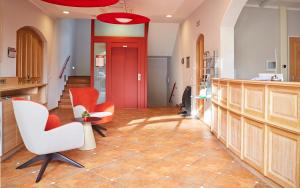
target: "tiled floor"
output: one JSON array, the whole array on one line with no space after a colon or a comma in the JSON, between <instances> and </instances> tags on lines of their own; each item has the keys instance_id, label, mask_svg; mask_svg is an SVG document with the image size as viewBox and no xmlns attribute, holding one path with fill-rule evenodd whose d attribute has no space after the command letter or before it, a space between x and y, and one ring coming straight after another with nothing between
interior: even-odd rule
<instances>
[{"instance_id":1,"label":"tiled floor","mask_svg":"<svg viewBox=\"0 0 300 188\"><path fill-rule=\"evenodd\" d=\"M267 187L262 181L245 169L236 161L233 158L217 139L210 133L209 129L198 120L190 119L186 119L176 114L176 109L168 108L163 109L127 110L118 110L115 115L113 122L107 125L108 131L108 136L104 138L96 134L97 148L90 151L82 151L76 150L64 152L65 155L79 162L85 166L85 169L76 168L62 163L54 162L49 165L40 183L36 184L34 182L40 165L36 165L22 170L16 170L15 167L29 159L34 155L24 149L19 152L11 158L3 162L1 168L2 173L1 182L1 187L59 187L63 188L74 187L114 187L121 188L146 187L157 188L162 187L167 188L186 187L190 188L211 187L224 187L228 188L245 187ZM61 110L55 112L62 118L65 123L72 119L72 115L71 111Z\"/></svg>"}]
</instances>

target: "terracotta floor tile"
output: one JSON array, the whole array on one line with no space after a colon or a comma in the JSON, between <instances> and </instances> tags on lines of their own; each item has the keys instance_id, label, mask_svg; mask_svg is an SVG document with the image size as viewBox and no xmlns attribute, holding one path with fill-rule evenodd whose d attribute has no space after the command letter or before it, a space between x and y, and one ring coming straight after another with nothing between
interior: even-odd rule
<instances>
[{"instance_id":1,"label":"terracotta floor tile","mask_svg":"<svg viewBox=\"0 0 300 188\"><path fill-rule=\"evenodd\" d=\"M96 187L133 188L137 187L166 188L174 188L178 187L182 188L219 187L258 187L268 187L265 183L240 165L233 158L224 147L201 121L189 118L184 118L176 114L178 109L170 108L157 108L153 109L117 109L113 121L104 125L108 129L107 133L107 137L102 137L94 132L98 148L88 151L73 150L62 153L85 166L84 170L62 163L56 162L50 163L40 183L36 184L34 182L40 167L39 164L20 170L15 170L16 166L30 159L33 155L24 148L9 159L1 163L1 187L55 187L59 188L78 187ZM67 122L72 121L73 117L72 110L58 110L54 112L61 117L63 122Z\"/></svg>"},{"instance_id":2,"label":"terracotta floor tile","mask_svg":"<svg viewBox=\"0 0 300 188\"><path fill-rule=\"evenodd\" d=\"M93 169L90 171L98 175L106 178L112 180L114 180L128 173L130 173L136 170L136 167L125 161L119 160L118 160L111 163L105 165L101 167L94 169Z\"/></svg>"},{"instance_id":3,"label":"terracotta floor tile","mask_svg":"<svg viewBox=\"0 0 300 188\"><path fill-rule=\"evenodd\" d=\"M92 188L113 187L111 184L113 183L91 172L82 172L84 173L79 173L75 175L71 176L69 176L57 182L55 182L56 185L63 188L79 188L83 187Z\"/></svg>"}]
</instances>

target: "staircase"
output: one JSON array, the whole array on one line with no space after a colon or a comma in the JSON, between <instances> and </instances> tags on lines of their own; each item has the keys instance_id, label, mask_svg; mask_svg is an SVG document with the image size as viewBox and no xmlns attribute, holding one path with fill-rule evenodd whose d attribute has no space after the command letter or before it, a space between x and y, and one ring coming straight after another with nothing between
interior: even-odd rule
<instances>
[{"instance_id":1,"label":"staircase","mask_svg":"<svg viewBox=\"0 0 300 188\"><path fill-rule=\"evenodd\" d=\"M69 76L67 83L60 98L60 100L58 104L58 108L61 109L71 109L72 107L70 98L69 93L69 88L89 87L90 87L90 77L88 76Z\"/></svg>"}]
</instances>

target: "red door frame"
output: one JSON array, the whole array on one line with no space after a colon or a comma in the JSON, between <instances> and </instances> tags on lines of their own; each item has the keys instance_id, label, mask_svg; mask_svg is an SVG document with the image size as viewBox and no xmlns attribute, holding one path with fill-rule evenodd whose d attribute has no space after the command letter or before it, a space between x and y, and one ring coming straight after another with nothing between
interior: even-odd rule
<instances>
[{"instance_id":1,"label":"red door frame","mask_svg":"<svg viewBox=\"0 0 300 188\"><path fill-rule=\"evenodd\" d=\"M145 32L144 37L115 37L99 36L95 36L94 32L95 28L95 20L91 20L91 48L90 67L90 71L91 87L94 87L94 43L100 43L98 42L106 43L106 58L107 63L106 72L106 99L109 101L111 98L111 86L112 82L111 75L111 48L114 47L126 45L129 47L132 46L136 46L138 49L138 71L142 76L142 80L138 82L138 108L148 108L147 95L148 72L147 59L147 52L148 24L145 24Z\"/></svg>"}]
</instances>

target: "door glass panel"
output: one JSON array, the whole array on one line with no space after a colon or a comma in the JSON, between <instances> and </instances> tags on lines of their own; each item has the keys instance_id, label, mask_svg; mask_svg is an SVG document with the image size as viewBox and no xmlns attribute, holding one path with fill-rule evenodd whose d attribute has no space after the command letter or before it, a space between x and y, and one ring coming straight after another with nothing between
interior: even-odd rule
<instances>
[{"instance_id":1,"label":"door glass panel","mask_svg":"<svg viewBox=\"0 0 300 188\"><path fill-rule=\"evenodd\" d=\"M106 43L95 43L94 46L94 88L98 90L100 95L98 99L98 103L102 103L105 102L106 98Z\"/></svg>"},{"instance_id":2,"label":"door glass panel","mask_svg":"<svg viewBox=\"0 0 300 188\"><path fill-rule=\"evenodd\" d=\"M110 24L98 21L95 21L95 36L118 36L137 37L144 37L145 28L145 24L138 24L128 25L114 24Z\"/></svg>"}]
</instances>

